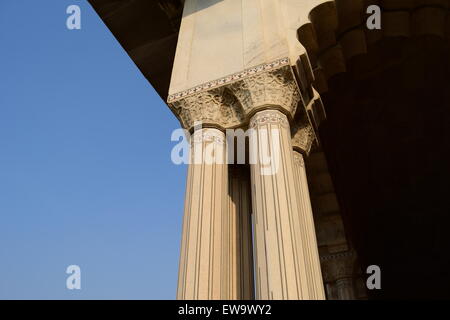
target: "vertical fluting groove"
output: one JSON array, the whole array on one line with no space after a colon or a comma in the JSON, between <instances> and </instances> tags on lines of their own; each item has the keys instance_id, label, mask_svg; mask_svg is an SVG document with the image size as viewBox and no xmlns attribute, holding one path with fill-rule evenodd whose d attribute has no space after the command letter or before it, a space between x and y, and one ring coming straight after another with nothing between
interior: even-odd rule
<instances>
[{"instance_id":1,"label":"vertical fluting groove","mask_svg":"<svg viewBox=\"0 0 450 320\"><path fill-rule=\"evenodd\" d=\"M303 175L300 181L301 190L300 188L300 199L308 199L301 202L302 211L304 219L303 229L305 236L305 240L309 245L305 245L306 253L310 260L310 265L311 271L310 269L311 289L312 295L314 295L314 298L318 298L317 293L314 273L317 271L315 267L318 262L320 265L320 261L315 261L312 250L313 246L317 248L314 241L311 237L311 231L315 239L315 235L314 228L312 229L314 222L307 217L312 215L312 211L308 207L307 203L309 202L309 195L305 192Z\"/></svg>"},{"instance_id":2,"label":"vertical fluting groove","mask_svg":"<svg viewBox=\"0 0 450 320\"><path fill-rule=\"evenodd\" d=\"M267 237L269 225L267 214L267 206L265 194L266 190L262 175L255 173L259 168L255 165L251 165L251 179L255 192L251 191L254 197L252 197L253 205L253 212L259 212L263 216L259 217L259 214L255 214L255 249L257 260L259 262L258 272L260 281L258 282L259 294L258 299L268 299L270 292L269 277L265 275L264 280L261 275L261 268L264 275L268 274L268 262ZM258 146L258 150L252 150L252 143L250 147L250 152L259 156L259 151L261 148L258 133L255 135L256 142ZM259 182L259 190L254 186ZM260 250L261 246L265 254L261 254ZM265 283L264 287L262 281L266 282Z\"/></svg>"},{"instance_id":3,"label":"vertical fluting groove","mask_svg":"<svg viewBox=\"0 0 450 320\"><path fill-rule=\"evenodd\" d=\"M187 253L190 248L190 242L187 240L191 238L190 222L190 218L192 214L191 207L192 200L191 196L192 184L193 179L191 178L190 177L190 181L188 180L189 185L190 183L189 191L189 195L187 199L187 213L185 217L187 222L187 226L185 248L185 252L184 256L187 261ZM186 262L184 268L185 271L183 279L183 300L185 296L186 294L186 288L187 268L188 264ZM190 175L192 177L193 173L193 169L190 165L189 169Z\"/></svg>"},{"instance_id":4,"label":"vertical fluting groove","mask_svg":"<svg viewBox=\"0 0 450 320\"><path fill-rule=\"evenodd\" d=\"M182 233L180 249L181 254L179 255L181 256L179 264L179 276L177 292L177 299L183 299L185 295L185 291L186 267L188 265L183 263L189 246L187 239L188 239L190 234L189 229L190 205L190 195L187 194L190 192L190 184L192 180L191 176L192 174L192 168L188 166L188 171L186 184L187 202L185 206L184 213L183 217L182 230L187 230Z\"/></svg>"},{"instance_id":5,"label":"vertical fluting groove","mask_svg":"<svg viewBox=\"0 0 450 320\"><path fill-rule=\"evenodd\" d=\"M269 228L268 218L267 213L267 204L266 199L264 195L266 190L266 187L263 181L262 175L260 175L260 181L262 188L262 192L261 197L263 200L263 207L262 211L263 215L263 228L266 232L262 234L263 239L264 241L265 259L264 264L265 262L265 272L268 273L268 260L267 239L267 235ZM267 292L269 295L269 277L267 277ZM258 135L258 146L260 150L260 140Z\"/></svg>"},{"instance_id":6,"label":"vertical fluting groove","mask_svg":"<svg viewBox=\"0 0 450 320\"><path fill-rule=\"evenodd\" d=\"M294 166L296 185L296 190L299 201L298 205L299 209L299 226L298 231L301 235L304 245L305 263L306 261L305 269L308 275L308 289L312 299L316 299L320 300L325 299L325 294L324 290L319 257L313 217L308 188L306 173L304 166L304 162L302 154L296 151L293 151Z\"/></svg>"},{"instance_id":7,"label":"vertical fluting groove","mask_svg":"<svg viewBox=\"0 0 450 320\"><path fill-rule=\"evenodd\" d=\"M236 281L235 277L237 272L237 266L236 268L237 262L237 260L235 256L235 245L233 237L236 231L234 231L234 217L231 213L233 208L229 207L229 213L228 218L229 224L228 233L230 237L230 243L231 245L229 249L229 256L231 260L231 263L232 267L230 271L230 280L229 284L231 289L230 290L230 299L235 299L235 292L236 288L234 284L235 280ZM231 194L234 194L234 182L233 180L229 180L231 185Z\"/></svg>"},{"instance_id":8,"label":"vertical fluting groove","mask_svg":"<svg viewBox=\"0 0 450 320\"><path fill-rule=\"evenodd\" d=\"M315 299L313 280L313 274L310 269L310 264L306 259L310 258L307 232L306 228L306 224L302 216L303 209L304 205L304 201L302 201L303 197L300 185L300 180L295 178L295 183L296 191L299 195L298 199L300 200L298 204L300 208L299 213L298 219L299 219L297 226L296 231L299 236L301 240L300 240L303 244L302 248L304 252L303 254L305 258L305 269L307 277L307 288L309 292L309 299ZM295 163L294 168L295 170Z\"/></svg>"},{"instance_id":9,"label":"vertical fluting groove","mask_svg":"<svg viewBox=\"0 0 450 320\"><path fill-rule=\"evenodd\" d=\"M184 233L183 232L181 238L180 251L179 274L179 276L177 290L176 296L178 300L179 299L184 296L184 289L185 269L185 265L181 262L184 258L185 254L186 242L186 236L187 232ZM187 213L185 209L182 221L182 229L185 229L187 217ZM187 176L189 176L190 175L189 168ZM186 186L187 188L187 183Z\"/></svg>"},{"instance_id":10,"label":"vertical fluting groove","mask_svg":"<svg viewBox=\"0 0 450 320\"><path fill-rule=\"evenodd\" d=\"M305 225L302 221L301 214L301 209L299 212L297 224L295 230L295 231L301 242L303 244L301 249L303 250L303 255L306 259L309 255L307 253L307 240L306 236ZM304 268L307 278L307 288L309 292L309 298L314 298L314 297L311 293L312 281L310 272L308 272L308 266L307 262ZM295 179L294 183L297 194L299 194L298 192L300 191L299 186L299 180ZM301 193L299 197L298 196L299 201L298 205L302 208ZM295 170L295 166L294 164L294 168Z\"/></svg>"},{"instance_id":11,"label":"vertical fluting groove","mask_svg":"<svg viewBox=\"0 0 450 320\"><path fill-rule=\"evenodd\" d=\"M243 299L254 299L254 280L253 269L254 271L253 262L253 240L252 232L253 234L251 219L252 211L250 194L251 194L250 180L250 176L247 169L246 179L242 182L244 186L243 192L241 193L245 199L243 202L245 208L241 211L242 215L242 224L244 228L244 232L240 233L245 244L245 252L243 249L243 254L245 254L244 264L243 265L244 270L240 275L246 279L244 288L244 292Z\"/></svg>"},{"instance_id":12,"label":"vertical fluting groove","mask_svg":"<svg viewBox=\"0 0 450 320\"><path fill-rule=\"evenodd\" d=\"M278 260L280 266L279 270L281 281L281 299L285 299L286 295L288 299L287 281L286 272L286 265L284 248L283 233L281 222L281 210L275 210L275 216L274 214L275 221L278 250L277 254L279 258ZM271 174L272 190L273 198L276 201L275 208L281 209L279 194L280 193L275 191L279 189L276 177L278 177L274 174ZM273 145L273 141L270 133L272 128L273 127L269 124L267 125L268 135L267 133L269 158L273 160L274 155L272 151ZM281 153L279 156L282 157Z\"/></svg>"},{"instance_id":13,"label":"vertical fluting groove","mask_svg":"<svg viewBox=\"0 0 450 320\"><path fill-rule=\"evenodd\" d=\"M210 259L208 269L208 273L210 277L210 282L212 283L214 279L214 262L215 258L214 253L215 240L214 233L215 220L215 216L212 211L210 211L211 217L210 216L209 237L208 241L209 247L209 257ZM213 164L212 177L212 190L210 202L210 206L215 204L214 200L215 182L215 164ZM207 298L212 299L213 297L213 286L208 286L209 291L208 293L209 297Z\"/></svg>"},{"instance_id":14,"label":"vertical fluting groove","mask_svg":"<svg viewBox=\"0 0 450 320\"><path fill-rule=\"evenodd\" d=\"M308 225L310 230L309 234L311 243L311 252L313 256L315 276L314 278L316 286L315 285L316 291L317 299L325 299L325 294L322 275L319 255L318 250L317 237L316 237L314 221L312 208L310 200L309 187L308 187L306 171L303 166L302 173L302 180L303 190L305 190L305 197L308 201L305 202L306 209L309 214L307 215L308 219Z\"/></svg>"},{"instance_id":15,"label":"vertical fluting groove","mask_svg":"<svg viewBox=\"0 0 450 320\"><path fill-rule=\"evenodd\" d=\"M195 267L194 272L195 270L195 278L194 295L195 299L199 299L198 294L198 262L200 258L201 250L201 241L199 229L200 231L202 226L201 223L202 215L200 214L202 211L202 199L203 193L200 193L198 205L200 206L200 210L197 213L198 219L196 231L197 232L196 237L197 238L196 245L196 252ZM204 166L201 166L200 171L200 177L201 185L203 185L203 180Z\"/></svg>"},{"instance_id":16,"label":"vertical fluting groove","mask_svg":"<svg viewBox=\"0 0 450 320\"><path fill-rule=\"evenodd\" d=\"M265 186L263 182L263 178L261 174L255 174L259 167L256 165L251 165L252 180L252 184L256 190L253 205L256 222L257 220L255 231L256 235L255 238L257 257L258 272L260 281L258 283L260 291L257 299L268 299L270 293L270 289L268 273L268 253L266 240L267 234L269 230L266 212L267 210L267 206L264 195L266 193ZM259 132L254 136L257 141L258 150L250 150L251 154L256 154L259 158L259 151L261 148L259 136ZM261 256L261 245L264 250L264 254ZM263 280L265 283L265 288L262 286ZM256 185L260 186L259 190L256 189ZM260 213L262 215L261 220L259 217ZM263 272L264 278L261 274L261 270ZM252 148L253 144L249 147Z\"/></svg>"},{"instance_id":17,"label":"vertical fluting groove","mask_svg":"<svg viewBox=\"0 0 450 320\"><path fill-rule=\"evenodd\" d=\"M298 260L300 257L298 253L298 243L295 237L295 230L293 229L294 225L292 221L293 217L293 211L291 201L288 199L286 199L288 203L288 216L289 220L290 238L291 242L293 245L293 253L292 251L294 262L294 266L295 278L296 284L297 296L304 297L304 295L301 289L301 285L300 280L298 274L300 271ZM288 182L286 175L287 159L284 156L281 160L282 161L281 166L283 169L283 181L286 186ZM284 155L285 149L281 150L281 155ZM282 144L282 148L285 148L284 144Z\"/></svg>"},{"instance_id":18,"label":"vertical fluting groove","mask_svg":"<svg viewBox=\"0 0 450 320\"><path fill-rule=\"evenodd\" d=\"M229 193L228 202L228 219L229 223L228 230L230 237L232 240L232 236L233 232L232 230L233 222L233 214L234 210L233 205L233 201L232 201L234 193L234 179L232 175L231 169L229 167L229 176L228 195ZM230 299L233 299L234 295L233 290L234 290L233 286L233 282L235 263L233 255L233 251L234 245L231 240L230 243L231 245L228 250L228 253L231 260L231 269L229 270L230 276L229 280L230 282L229 284L231 289L230 292Z\"/></svg>"},{"instance_id":19,"label":"vertical fluting groove","mask_svg":"<svg viewBox=\"0 0 450 320\"><path fill-rule=\"evenodd\" d=\"M201 236L201 232L198 230L202 230L203 214L201 214L203 211L203 192L201 192L199 201L200 209L198 213L198 218L197 237L197 250L196 255L197 259L195 259L195 276L196 282L195 280L196 285L195 288L194 295L196 299L199 299L199 286L200 276L199 278L200 267L199 262L201 258L202 246ZM203 164L200 168L200 177L201 185L203 186L204 185L205 173L205 167ZM203 160L203 154L202 156L202 162Z\"/></svg>"},{"instance_id":20,"label":"vertical fluting groove","mask_svg":"<svg viewBox=\"0 0 450 320\"><path fill-rule=\"evenodd\" d=\"M231 243L233 231L232 232L233 222L233 217L230 213L232 212L232 208L230 202L231 202L229 197L228 205L228 209L227 222L228 223L227 228L227 233L230 237L230 243L231 245L227 249L228 256L230 259L231 268L230 269L227 273L229 290L230 294L230 298L231 300L234 294L233 292L234 288L233 284L234 270L235 262L233 258L233 253L234 245ZM232 192L232 187L233 182L229 179L229 193ZM230 178L231 179L231 175Z\"/></svg>"},{"instance_id":21,"label":"vertical fluting groove","mask_svg":"<svg viewBox=\"0 0 450 320\"><path fill-rule=\"evenodd\" d=\"M251 294L253 290L253 286L246 280L253 274L253 268L250 262L252 258L251 253L248 249L248 238L249 234L251 235L252 230L250 225L247 222L248 217L250 217L251 213L248 207L248 203L250 196L250 190L243 181L241 187L242 190L241 195L246 194L245 201L246 201L244 206L244 197L242 195L242 208L241 212L247 212L247 215L241 214L241 224L242 232L240 233L242 236L242 243L244 244L241 248L241 253L240 251L242 261L241 268L241 280L240 278L241 286L241 295L242 299L251 299ZM248 176L247 177L247 186L249 185ZM243 288L248 288L247 293ZM244 267L247 266L247 268Z\"/></svg>"},{"instance_id":22,"label":"vertical fluting groove","mask_svg":"<svg viewBox=\"0 0 450 320\"><path fill-rule=\"evenodd\" d=\"M182 298L185 299L186 295L187 288L187 279L190 271L191 273L192 271L188 269L189 263L189 258L188 253L191 249L191 242L190 239L194 236L193 232L191 236L191 221L193 213L192 210L193 197L192 196L192 188L193 188L192 184L194 180L194 172L193 167L189 164L189 169L191 173L191 181L188 181L189 189L187 193L188 195L186 207L187 213L186 215L187 219L187 230L186 232L188 236L186 239L186 250L184 259L185 271L184 284L183 282L184 293ZM192 244L195 249L195 243Z\"/></svg>"},{"instance_id":23,"label":"vertical fluting groove","mask_svg":"<svg viewBox=\"0 0 450 320\"><path fill-rule=\"evenodd\" d=\"M239 199L237 206L238 210L236 214L236 239L237 243L235 255L240 259L236 259L236 268L239 272L236 272L236 277L235 281L238 286L236 289L237 298L242 299L244 295L244 284L242 281L244 269L243 259L244 259L242 252L243 242L243 237L241 237L245 231L242 225L241 221L243 214L244 207L243 206L243 193L245 191L242 185L243 182L237 181L237 187L238 193L237 198Z\"/></svg>"},{"instance_id":24,"label":"vertical fluting groove","mask_svg":"<svg viewBox=\"0 0 450 320\"><path fill-rule=\"evenodd\" d=\"M220 260L221 258L221 264L227 265L229 262L231 267L232 260L228 261L228 257L230 256L230 247L228 244L228 236L230 233L229 228L230 222L229 224L228 209L222 214L221 221L221 241L224 247L221 251ZM222 270L223 275L222 279L221 288L221 293L224 299L228 300L229 296L228 294L232 288L229 287L230 275L230 270ZM221 207L225 206L225 209L227 203L223 203ZM221 190L223 187L221 184Z\"/></svg>"},{"instance_id":25,"label":"vertical fluting groove","mask_svg":"<svg viewBox=\"0 0 450 320\"><path fill-rule=\"evenodd\" d=\"M253 275L253 271L251 243L247 239L252 236L251 224L245 223L245 219L249 219L251 214L249 205L250 191L248 174L244 168L230 166L231 173L229 180L229 195L230 199L228 208L230 217L231 225L229 236L232 240L229 242L231 247L230 254L231 268L232 290L230 290L231 295L230 299L249 299L253 297L253 283L245 280Z\"/></svg>"},{"instance_id":26,"label":"vertical fluting groove","mask_svg":"<svg viewBox=\"0 0 450 320\"><path fill-rule=\"evenodd\" d=\"M290 143L290 135L286 135L287 143L281 143L281 156L283 172L284 186L289 187L289 189L285 194L287 204L289 228L290 232L289 236L291 241L292 249L292 254L294 269L294 275L297 280L298 278L296 289L297 293L296 297L300 299L308 299L309 297L301 280L300 280L303 275L304 270L300 268L300 264L304 259L301 249L301 243L295 233L295 220L297 219L296 210L297 201L296 197L289 198L290 193L296 194L294 180L291 176L287 178L286 172L289 170L293 170L292 158L291 153L292 147ZM287 134L284 130L281 134Z\"/></svg>"},{"instance_id":27,"label":"vertical fluting groove","mask_svg":"<svg viewBox=\"0 0 450 320\"><path fill-rule=\"evenodd\" d=\"M243 214L241 218L243 231L242 233L242 240L245 245L242 248L242 260L243 258L241 277L242 275L242 295L243 299L253 299L254 285L249 281L250 277L253 277L253 267L252 260L253 262L252 245L251 240L249 242L249 238L251 239L252 235L252 228L248 221L251 217L251 212L249 204L250 200L250 190L249 173L246 178L246 183L243 182L242 188L243 190L242 194L246 193L245 202L245 206L243 206L242 212L247 212L247 214ZM245 291L244 288L248 288Z\"/></svg>"},{"instance_id":28,"label":"vertical fluting groove","mask_svg":"<svg viewBox=\"0 0 450 320\"><path fill-rule=\"evenodd\" d=\"M302 190L304 194L304 199L307 199L304 203L305 211L307 219L306 224L308 228L308 234L310 246L309 247L309 252L311 256L311 260L313 264L314 280L314 286L316 297L316 299L325 299L325 295L322 277L317 241L315 230L312 208L310 201L310 196L308 187L307 180L306 172L304 167L301 168L302 178Z\"/></svg>"},{"instance_id":29,"label":"vertical fluting groove","mask_svg":"<svg viewBox=\"0 0 450 320\"><path fill-rule=\"evenodd\" d=\"M255 262L253 267L255 271L256 277L256 282L255 286L256 290L255 295L256 293L256 299L261 299L262 295L261 284L262 282L260 269L258 261L260 260L258 249L261 246L260 241L257 236L257 234L261 234L257 230L259 227L259 220L258 216L254 213L256 209L255 204L257 203L256 198L256 190L255 186L253 182L255 180L254 171L255 170L254 166L250 166L251 182L252 207L253 229L253 234L252 232L253 240L253 245L254 243L253 250L254 260Z\"/></svg>"},{"instance_id":30,"label":"vertical fluting groove","mask_svg":"<svg viewBox=\"0 0 450 320\"><path fill-rule=\"evenodd\" d=\"M236 277L235 282L237 287L236 290L236 299L242 299L244 292L244 288L241 279L243 275L244 270L242 250L243 242L242 243L243 238L241 236L246 230L243 229L241 223L241 218L243 214L243 201L244 201L242 192L245 192L242 187L242 182L238 180L236 181L237 187L237 194L236 196L238 200L238 204L236 206L237 210L235 218L236 218L235 226L236 228L235 235L236 233L236 249L235 253L236 261Z\"/></svg>"},{"instance_id":31,"label":"vertical fluting groove","mask_svg":"<svg viewBox=\"0 0 450 320\"><path fill-rule=\"evenodd\" d=\"M229 273L231 261L229 253L231 237L228 229L230 225L229 218L229 211L227 207L228 195L228 171L226 165L225 134L217 129L200 129L195 132L191 140L191 162L189 166L186 185L185 206L183 221L183 230L180 256L179 277L177 295L177 299L228 299L231 295L230 277ZM213 155L217 158L211 163L205 161L205 150L210 144L213 148ZM201 159L201 163L196 163L196 151ZM199 144L199 151L194 147Z\"/></svg>"},{"instance_id":32,"label":"vertical fluting groove","mask_svg":"<svg viewBox=\"0 0 450 320\"><path fill-rule=\"evenodd\" d=\"M301 268L301 264L304 260L304 256L302 253L302 248L301 243L296 235L296 231L295 229L297 216L294 208L298 201L295 197L292 201L289 201L290 214L289 214L291 230L291 238L295 248L295 256L296 276L298 279L298 283L299 297L302 299L308 299L309 297L305 292L304 287L302 284L302 276L304 272L304 268ZM292 157L283 157L284 161L284 167L287 168L288 164L292 169L293 167ZM292 148L290 144L287 146L288 150L285 149L283 154L287 154ZM290 178L286 176L286 171L284 171L285 174L284 177L287 184ZM295 189L295 178L294 180L294 191ZM287 148L286 147L283 143L283 148ZM294 200L294 206L292 203Z\"/></svg>"},{"instance_id":33,"label":"vertical fluting groove","mask_svg":"<svg viewBox=\"0 0 450 320\"><path fill-rule=\"evenodd\" d=\"M233 299L239 299L239 296L237 296L237 292L239 289L237 283L239 274L243 270L238 270L239 262L237 254L239 246L239 242L233 241L233 247L234 251L232 252L233 264L233 288L234 286L233 293ZM238 241L237 237L240 230L236 229L235 223L237 223L235 215L230 215L233 220L233 227L231 230L231 236L234 240L235 236ZM239 196L239 190L236 190L236 177L233 177L233 199L235 199L237 193ZM236 213L239 214L241 213L239 206L240 200L238 204L234 203L233 210L240 210Z\"/></svg>"},{"instance_id":34,"label":"vertical fluting groove","mask_svg":"<svg viewBox=\"0 0 450 320\"><path fill-rule=\"evenodd\" d=\"M316 284L317 273L314 264L315 258L312 253L317 249L317 245L309 236L311 228L303 219L301 213L305 211L304 192L300 194L301 186L297 179L297 172L292 151L291 134L287 117L277 110L264 110L256 113L250 121L250 127L255 130L254 135L257 143L250 144L250 153L257 156L256 164L251 164L252 200L255 228L255 259L257 274L257 285L258 299L313 299L318 298ZM271 173L263 172L264 167L260 160L262 156L266 156L277 163L272 163L272 169L277 171ZM273 135L273 129L278 131ZM262 134L265 129L267 135Z\"/></svg>"},{"instance_id":35,"label":"vertical fluting groove","mask_svg":"<svg viewBox=\"0 0 450 320\"><path fill-rule=\"evenodd\" d=\"M311 260L312 266L312 272L317 272L316 265L321 266L318 257L316 253L317 259L315 259L312 249L317 247L315 239L314 223L312 219L308 219L310 217L312 218L312 209L308 208L309 198L309 194L307 193L307 189L305 189L305 181L306 177L302 177L301 185L302 187L301 191L302 195L302 199L308 199L308 201L304 201L302 206L305 214L306 219L305 224L305 233L307 237L307 240L310 245L306 246L307 250L307 254L308 254ZM321 298L316 294L318 294L317 290L316 277L311 274L312 280L312 289L315 298Z\"/></svg>"},{"instance_id":36,"label":"vertical fluting groove","mask_svg":"<svg viewBox=\"0 0 450 320\"><path fill-rule=\"evenodd\" d=\"M249 175L246 171L246 175L241 177L238 182L239 205L240 209L237 216L239 218L238 244L239 242L238 250L240 259L239 262L240 273L238 274L240 286L240 299L252 299L254 295L253 276L252 238L252 232L251 223L248 222L251 218L250 191Z\"/></svg>"}]
</instances>

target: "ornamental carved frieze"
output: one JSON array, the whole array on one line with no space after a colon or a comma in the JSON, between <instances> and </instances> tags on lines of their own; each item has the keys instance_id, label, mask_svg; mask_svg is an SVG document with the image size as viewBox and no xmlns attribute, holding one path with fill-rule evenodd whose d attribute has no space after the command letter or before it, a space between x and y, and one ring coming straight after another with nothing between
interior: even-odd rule
<instances>
[{"instance_id":1,"label":"ornamental carved frieze","mask_svg":"<svg viewBox=\"0 0 450 320\"><path fill-rule=\"evenodd\" d=\"M266 110L259 112L254 116L252 118L249 125L250 128L254 128L272 124L277 125L278 125L285 128L289 128L289 123L287 117L282 113L276 110Z\"/></svg>"},{"instance_id":2,"label":"ornamental carved frieze","mask_svg":"<svg viewBox=\"0 0 450 320\"><path fill-rule=\"evenodd\" d=\"M309 121L301 121L292 127L292 133L293 131L292 138L292 144L293 148L301 152L306 155L310 155L309 154L316 139L315 131Z\"/></svg>"},{"instance_id":3,"label":"ornamental carved frieze","mask_svg":"<svg viewBox=\"0 0 450 320\"><path fill-rule=\"evenodd\" d=\"M260 65L226 77L206 83L191 89L178 93L169 96L168 101L169 106L179 119L184 128L191 129L196 122L214 125L226 129L240 126L249 121L250 116L257 110L275 106L293 117L301 99L300 92L288 58L284 58L267 64Z\"/></svg>"},{"instance_id":4,"label":"ornamental carved frieze","mask_svg":"<svg viewBox=\"0 0 450 320\"><path fill-rule=\"evenodd\" d=\"M212 128L204 128L201 130L196 130L191 136L191 143L195 144L208 142L210 143L214 143L220 145L225 145L225 137L224 133L216 129Z\"/></svg>"}]
</instances>

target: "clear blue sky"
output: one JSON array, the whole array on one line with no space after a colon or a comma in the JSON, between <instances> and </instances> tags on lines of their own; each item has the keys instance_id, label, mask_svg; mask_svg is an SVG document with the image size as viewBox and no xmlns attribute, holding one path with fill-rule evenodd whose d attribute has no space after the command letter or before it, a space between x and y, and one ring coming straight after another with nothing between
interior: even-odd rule
<instances>
[{"instance_id":1,"label":"clear blue sky","mask_svg":"<svg viewBox=\"0 0 450 320\"><path fill-rule=\"evenodd\" d=\"M186 170L185 166L174 165L170 159L170 152L175 143L170 140L171 132L180 126L178 122L87 2L79 0L0 0L0 299L175 299ZM80 265L82 275L82 290L66 290L66 267L72 264ZM72 4L80 5L82 15L82 30L66 29L66 8Z\"/></svg>"}]
</instances>

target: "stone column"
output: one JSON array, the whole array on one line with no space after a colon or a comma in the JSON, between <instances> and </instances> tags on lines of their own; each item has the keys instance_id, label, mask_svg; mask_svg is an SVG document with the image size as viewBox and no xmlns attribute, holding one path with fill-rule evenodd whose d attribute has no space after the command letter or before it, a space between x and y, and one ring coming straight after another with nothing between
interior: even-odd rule
<instances>
[{"instance_id":1,"label":"stone column","mask_svg":"<svg viewBox=\"0 0 450 320\"><path fill-rule=\"evenodd\" d=\"M290 59L286 57L240 71L222 78L201 84L189 89L170 94L168 101L170 107L180 120L183 127L189 130L193 128L198 121L221 129L242 128L249 124L249 129L256 134L250 134L250 156L261 161L250 162L253 218L254 224L254 242L256 295L257 299L316 299L319 295L313 295L309 289L315 275L309 275L306 266L310 258L304 248L305 243L297 229L302 225L300 221L300 205L297 191L289 119L309 119ZM198 215L208 215L207 211L200 205L202 197L198 195L190 195L191 191L188 187L186 219L185 226L192 220L199 221ZM189 249L182 247L182 264L188 271L180 269L180 297L189 297L183 292L191 292L184 287L190 284L189 268L194 268L194 281L198 279L195 267L189 267L200 258L196 257L184 263L184 256L189 257ZM233 297L230 275L226 270L234 266L223 266L222 291L228 292L218 296ZM233 251L233 243L227 241L234 235L225 233L222 250ZM197 188L208 194L212 192L203 184L194 182ZM190 178L197 172L205 169L191 169L189 181L201 181L200 178ZM184 242L189 244L193 242L188 235L184 235ZM234 258L228 254L223 260L227 263ZM199 298L199 288L190 297ZM211 294L205 294L200 297L209 298ZM195 281L194 286L204 286ZM202 239L211 236L202 234ZM213 201L219 201L219 194ZM216 212L222 212L214 206ZM214 291L218 287L213 283ZM202 224L197 228L205 228ZM205 286L211 285L206 281Z\"/></svg>"},{"instance_id":2,"label":"stone column","mask_svg":"<svg viewBox=\"0 0 450 320\"><path fill-rule=\"evenodd\" d=\"M321 300L325 299L325 295L321 270L320 261L313 217L313 213L311 205L307 179L303 155L299 152L295 150L293 152L294 164L295 184L299 208L299 225L294 228L295 231L302 240L305 259L305 269L307 276L307 281L309 292L309 298L314 299Z\"/></svg>"},{"instance_id":3,"label":"stone column","mask_svg":"<svg viewBox=\"0 0 450 320\"><path fill-rule=\"evenodd\" d=\"M307 279L306 262L301 241L295 228L299 226L300 208L297 198L290 129L287 117L281 112L274 110L259 111L251 118L250 127L253 131L250 144L251 179L252 185L252 199L255 228L255 249L256 295L257 299L310 299Z\"/></svg>"},{"instance_id":4,"label":"stone column","mask_svg":"<svg viewBox=\"0 0 450 320\"><path fill-rule=\"evenodd\" d=\"M253 261L252 231L250 190L249 177L247 167L242 165L237 166L229 165L229 199L228 203L229 215L229 234L231 238L229 252L229 256L231 260L231 267L229 271L230 289L230 299L245 300L250 300L254 298Z\"/></svg>"},{"instance_id":5,"label":"stone column","mask_svg":"<svg viewBox=\"0 0 450 320\"><path fill-rule=\"evenodd\" d=\"M324 280L330 285L330 290L334 292L334 297L338 300L352 300L356 298L353 279L355 274L354 270L356 255L352 250L345 252L327 255L321 257L322 263L322 268L324 272Z\"/></svg>"},{"instance_id":6,"label":"stone column","mask_svg":"<svg viewBox=\"0 0 450 320\"><path fill-rule=\"evenodd\" d=\"M230 237L228 233L228 174L226 160L226 146L224 133L219 130L206 128L195 131L191 138L191 150L187 181L182 237L177 299L229 299L228 272L230 268L230 260L228 254Z\"/></svg>"}]
</instances>

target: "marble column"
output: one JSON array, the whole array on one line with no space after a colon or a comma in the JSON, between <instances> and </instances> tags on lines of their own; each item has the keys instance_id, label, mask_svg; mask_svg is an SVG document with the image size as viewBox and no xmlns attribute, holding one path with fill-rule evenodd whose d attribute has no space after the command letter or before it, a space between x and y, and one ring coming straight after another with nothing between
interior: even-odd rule
<instances>
[{"instance_id":1,"label":"marble column","mask_svg":"<svg viewBox=\"0 0 450 320\"><path fill-rule=\"evenodd\" d=\"M229 281L228 276L231 262L228 254L231 238L228 233L228 173L226 161L226 145L224 132L216 129L204 128L195 131L191 138L191 150L187 181L182 237L177 299L228 299L230 295L228 285Z\"/></svg>"},{"instance_id":2,"label":"marble column","mask_svg":"<svg viewBox=\"0 0 450 320\"><path fill-rule=\"evenodd\" d=\"M305 248L305 240L297 229L302 225L293 156L290 125L289 121L296 119L309 119L289 58L283 58L244 70L236 74L212 81L190 89L172 93L168 99L169 105L180 120L183 127L189 130L195 127L195 122L201 122L224 130L248 127L249 147L251 186L253 231L255 295L257 299L317 299L318 295L311 293L309 288L314 281L315 274L309 275L307 269L309 256ZM202 241L189 239L189 231L185 231L183 243L182 264L186 270L180 269L180 297L209 298L216 295L206 294L199 296L197 287L212 285L207 282L198 285L198 270L191 264L201 259L196 256L188 261L191 249L184 247L189 245L198 246L211 235L202 233ZM224 255L223 260L228 266L223 265L220 287L212 283L213 290L220 290L219 296L225 298L233 298L237 289L236 282L233 277L238 273L226 271L237 267L234 257L234 244L231 240L235 235L235 231L228 233L223 231L221 251L232 252ZM188 186L185 225L189 225L190 220L200 221L197 216L208 215L207 211L198 203L204 196L192 195L192 187ZM194 182L197 193L212 193L199 178L190 178L198 171L205 170L193 168L188 180ZM235 223L221 211L224 216L225 224ZM185 294L188 285L193 287L191 296ZM184 229L203 229L204 225L198 225ZM216 204L222 195L213 198ZM190 277L196 281L192 286ZM227 208L228 214L235 214ZM214 212L220 212L217 206Z\"/></svg>"},{"instance_id":3,"label":"marble column","mask_svg":"<svg viewBox=\"0 0 450 320\"><path fill-rule=\"evenodd\" d=\"M229 285L230 299L245 300L249 300L254 299L253 259L252 232L251 205L249 177L247 166L241 165L229 165L229 199L228 203L229 217L229 234L231 238L229 250L229 256L231 260L231 267L229 271Z\"/></svg>"},{"instance_id":4,"label":"marble column","mask_svg":"<svg viewBox=\"0 0 450 320\"><path fill-rule=\"evenodd\" d=\"M302 154L295 149L293 152L294 165L295 185L299 208L299 225L294 227L295 231L301 239L303 246L305 261L305 269L307 276L307 281L310 299L321 300L325 299L325 295L318 250L317 240L316 236L312 210L304 161Z\"/></svg>"},{"instance_id":5,"label":"marble column","mask_svg":"<svg viewBox=\"0 0 450 320\"><path fill-rule=\"evenodd\" d=\"M253 211L254 217L255 263L256 295L256 299L310 299L306 266L307 261L304 255L303 244L295 228L299 226L300 208L297 197L293 156L292 151L290 127L287 117L281 112L274 110L264 110L256 113L250 120L250 129L254 130L250 138L250 155Z\"/></svg>"}]
</instances>

